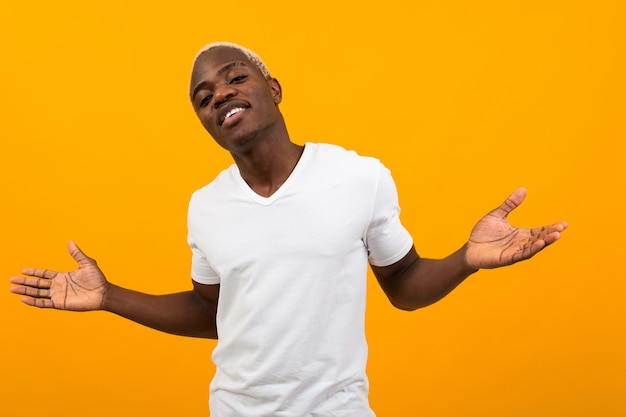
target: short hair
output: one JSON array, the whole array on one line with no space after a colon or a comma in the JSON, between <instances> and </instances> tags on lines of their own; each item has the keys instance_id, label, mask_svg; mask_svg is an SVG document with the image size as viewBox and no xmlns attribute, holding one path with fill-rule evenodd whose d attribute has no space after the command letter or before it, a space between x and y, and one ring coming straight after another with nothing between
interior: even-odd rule
<instances>
[{"instance_id":1,"label":"short hair","mask_svg":"<svg viewBox=\"0 0 626 417\"><path fill-rule=\"evenodd\" d=\"M260 57L255 53L251 50L235 43L229 42L213 42L206 45L199 50L195 57L193 61L192 70L195 66L197 61L202 54L216 48L220 47L224 47L234 49L239 51L244 54L249 61L259 70L266 79L270 80L272 77L267 67Z\"/></svg>"}]
</instances>

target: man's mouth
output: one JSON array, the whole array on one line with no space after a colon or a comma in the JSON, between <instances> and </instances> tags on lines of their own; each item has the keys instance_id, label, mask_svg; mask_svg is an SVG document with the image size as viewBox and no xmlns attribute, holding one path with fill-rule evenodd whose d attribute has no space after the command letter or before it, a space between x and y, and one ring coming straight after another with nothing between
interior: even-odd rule
<instances>
[{"instance_id":1,"label":"man's mouth","mask_svg":"<svg viewBox=\"0 0 626 417\"><path fill-rule=\"evenodd\" d=\"M238 108L232 109L225 115L225 120L231 117L235 114L239 112L244 110L243 108L239 107Z\"/></svg>"},{"instance_id":2,"label":"man's mouth","mask_svg":"<svg viewBox=\"0 0 626 417\"><path fill-rule=\"evenodd\" d=\"M235 105L228 106L229 108L222 109L219 113L219 125L224 126L228 126L233 124L240 118L242 113L248 108L246 105L240 104L236 104L232 103Z\"/></svg>"}]
</instances>

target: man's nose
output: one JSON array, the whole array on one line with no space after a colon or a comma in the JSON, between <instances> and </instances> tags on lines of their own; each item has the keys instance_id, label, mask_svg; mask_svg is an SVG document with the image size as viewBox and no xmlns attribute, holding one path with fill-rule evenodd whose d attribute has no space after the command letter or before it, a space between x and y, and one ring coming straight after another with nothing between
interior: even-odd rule
<instances>
[{"instance_id":1,"label":"man's nose","mask_svg":"<svg viewBox=\"0 0 626 417\"><path fill-rule=\"evenodd\" d=\"M233 96L236 95L236 90L232 86L228 85L224 85L215 89L214 94L214 101L213 103L216 108Z\"/></svg>"}]
</instances>

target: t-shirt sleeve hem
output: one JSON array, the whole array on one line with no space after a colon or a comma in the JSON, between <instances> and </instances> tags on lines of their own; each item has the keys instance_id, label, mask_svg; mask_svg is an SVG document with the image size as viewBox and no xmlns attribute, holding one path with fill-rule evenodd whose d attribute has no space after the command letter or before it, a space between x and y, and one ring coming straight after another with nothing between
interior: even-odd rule
<instances>
[{"instance_id":1,"label":"t-shirt sleeve hem","mask_svg":"<svg viewBox=\"0 0 626 417\"><path fill-rule=\"evenodd\" d=\"M220 278L218 277L202 277L195 274L192 274L192 280L201 284L210 285L220 284Z\"/></svg>"},{"instance_id":2,"label":"t-shirt sleeve hem","mask_svg":"<svg viewBox=\"0 0 626 417\"><path fill-rule=\"evenodd\" d=\"M381 267L389 266L399 261L407 255L413 246L413 241L410 237L405 243L400 250L399 250L393 255L383 259L376 259L370 258L369 262L372 266Z\"/></svg>"}]
</instances>

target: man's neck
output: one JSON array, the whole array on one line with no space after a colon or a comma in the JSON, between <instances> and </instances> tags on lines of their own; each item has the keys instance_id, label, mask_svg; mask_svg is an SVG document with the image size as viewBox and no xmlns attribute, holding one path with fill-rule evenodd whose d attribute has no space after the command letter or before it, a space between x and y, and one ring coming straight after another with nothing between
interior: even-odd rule
<instances>
[{"instance_id":1,"label":"man's neck","mask_svg":"<svg viewBox=\"0 0 626 417\"><path fill-rule=\"evenodd\" d=\"M283 183L287 180L297 164L303 152L304 147L291 142L288 137L278 140L269 140L263 141L256 146L255 150L243 155L232 155L238 167L241 175L253 191L264 197L268 197L278 190Z\"/></svg>"}]
</instances>

